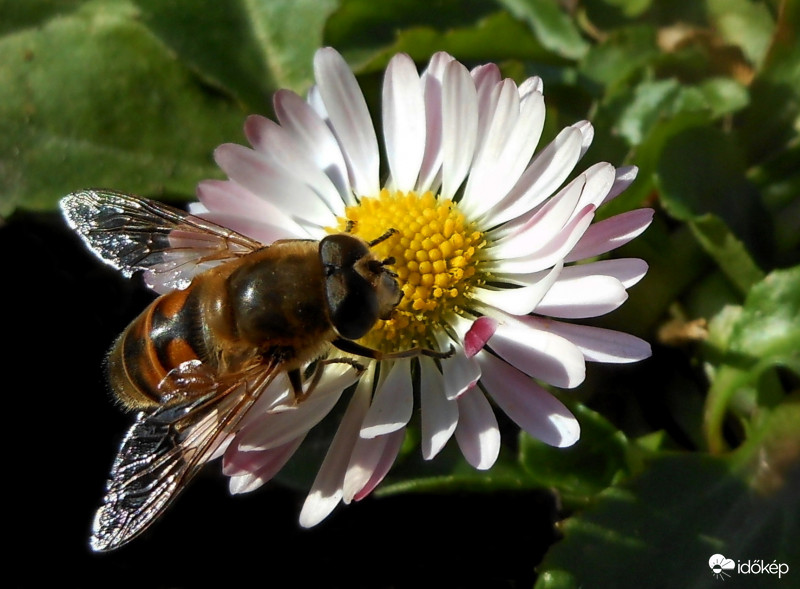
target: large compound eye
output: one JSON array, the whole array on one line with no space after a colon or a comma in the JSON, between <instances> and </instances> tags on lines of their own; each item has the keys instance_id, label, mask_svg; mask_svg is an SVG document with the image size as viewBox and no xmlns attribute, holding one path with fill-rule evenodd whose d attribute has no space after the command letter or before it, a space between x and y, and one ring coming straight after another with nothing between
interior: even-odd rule
<instances>
[{"instance_id":1,"label":"large compound eye","mask_svg":"<svg viewBox=\"0 0 800 589\"><path fill-rule=\"evenodd\" d=\"M326 236L320 243L320 256L325 274L325 296L332 323L340 335L348 339L357 339L363 336L373 327L379 316L379 305L378 296L373 285L356 270L355 264L370 253L368 247L357 238L344 234Z\"/></svg>"}]
</instances>

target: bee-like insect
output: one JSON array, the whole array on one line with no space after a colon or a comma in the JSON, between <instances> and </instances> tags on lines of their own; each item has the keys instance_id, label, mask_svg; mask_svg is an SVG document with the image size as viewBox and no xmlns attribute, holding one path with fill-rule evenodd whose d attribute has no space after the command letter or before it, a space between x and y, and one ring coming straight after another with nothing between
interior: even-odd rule
<instances>
[{"instance_id":1,"label":"bee-like insect","mask_svg":"<svg viewBox=\"0 0 800 589\"><path fill-rule=\"evenodd\" d=\"M378 360L423 355L443 358L452 353L416 348L387 354L356 343L381 319L388 319L403 296L393 272L388 268L395 260L377 258L370 248L393 235L393 229L369 242L348 233L331 234L320 240L280 240L268 246L209 221L154 201L121 193L88 190L71 194L60 201L65 219L96 255L128 276L140 270L158 276L158 282L175 288L153 301L122 333L108 355L108 377L115 395L126 408L139 411L122 442L111 471L104 500L95 517L90 545L96 552L116 549L144 531L167 507L229 435L235 433L243 417L278 374L286 373L297 404L314 389L303 391L303 369L335 347L347 353ZM325 360L317 363L316 371L324 370Z\"/></svg>"}]
</instances>

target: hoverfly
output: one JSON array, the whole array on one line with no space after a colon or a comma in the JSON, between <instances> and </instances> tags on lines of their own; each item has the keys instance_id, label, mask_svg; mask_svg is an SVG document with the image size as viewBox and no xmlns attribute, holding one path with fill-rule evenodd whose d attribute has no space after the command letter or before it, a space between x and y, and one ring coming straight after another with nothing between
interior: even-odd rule
<instances>
[{"instance_id":1,"label":"hoverfly","mask_svg":"<svg viewBox=\"0 0 800 589\"><path fill-rule=\"evenodd\" d=\"M443 358L453 353L417 348L387 354L356 343L381 319L388 319L403 296L393 272L388 268L395 260L377 258L370 248L392 236L393 230L369 242L346 232L328 235L321 240L279 240L268 246L207 220L149 199L109 191L85 190L63 197L60 206L67 221L96 255L128 277L139 271L158 276L159 282L176 288L153 301L122 333L108 355L108 379L115 396L127 409L138 411L134 423L126 433L112 467L103 503L96 513L90 544L95 551L115 550L140 534L162 513L238 425L260 395L278 374L287 374L295 404L302 402L304 395L303 368L323 357L332 346L347 353L379 360L422 355ZM324 370L324 361L319 361L316 370ZM332 362L358 363L343 358Z\"/></svg>"}]
</instances>

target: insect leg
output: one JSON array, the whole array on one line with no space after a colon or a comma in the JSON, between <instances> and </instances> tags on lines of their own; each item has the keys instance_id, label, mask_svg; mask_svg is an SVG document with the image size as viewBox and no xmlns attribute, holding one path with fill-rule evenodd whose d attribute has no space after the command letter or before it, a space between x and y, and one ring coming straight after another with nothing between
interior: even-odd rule
<instances>
[{"instance_id":1,"label":"insect leg","mask_svg":"<svg viewBox=\"0 0 800 589\"><path fill-rule=\"evenodd\" d=\"M384 241L389 238L394 234L398 233L398 229L390 228L383 234L377 238L370 241L368 243L369 246L372 247Z\"/></svg>"},{"instance_id":2,"label":"insect leg","mask_svg":"<svg viewBox=\"0 0 800 589\"><path fill-rule=\"evenodd\" d=\"M454 348L452 344L447 352L441 352L426 348L418 347L411 348L395 352L382 352L378 350L364 346L354 341L343 338L339 338L331 342L334 346L343 351L379 361L384 360L408 358L419 356L426 356L434 358L445 359L451 357L454 352Z\"/></svg>"},{"instance_id":3,"label":"insect leg","mask_svg":"<svg viewBox=\"0 0 800 589\"><path fill-rule=\"evenodd\" d=\"M301 373L299 369L295 368L296 369L289 370L287 374L295 399L300 399L304 396L303 383L303 378Z\"/></svg>"}]
</instances>

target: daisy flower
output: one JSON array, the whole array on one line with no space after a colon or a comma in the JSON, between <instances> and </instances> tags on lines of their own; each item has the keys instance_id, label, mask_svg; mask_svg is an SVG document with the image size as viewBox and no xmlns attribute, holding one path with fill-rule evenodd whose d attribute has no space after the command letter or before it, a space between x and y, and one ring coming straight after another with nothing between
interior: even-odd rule
<instances>
[{"instance_id":1,"label":"daisy flower","mask_svg":"<svg viewBox=\"0 0 800 589\"><path fill-rule=\"evenodd\" d=\"M564 184L593 139L593 128L585 120L562 130L552 142L536 153L545 117L542 80L535 76L518 85L491 63L470 70L446 53L436 53L421 75L408 55L396 55L387 66L382 93L383 159L367 104L352 72L335 49L319 49L314 62L316 83L305 100L290 91L280 91L273 97L277 122L256 115L246 119L245 134L253 148L225 143L214 154L229 180L202 182L192 211L267 244L282 238L320 239L329 233L347 231L370 241L392 229L397 233L374 247L377 256L392 259L404 296L391 319L379 322L359 343L386 352L422 347L455 352L447 359L425 357L377 362L359 358L367 370L340 363L328 365L304 401L295 404L286 380L276 379L224 450L223 465L233 493L252 491L276 474L302 442L307 432L333 408L347 387L356 384L340 424L302 510L300 524L311 527L326 517L340 501L358 500L370 493L392 467L414 411L414 381L418 382L422 455L431 460L453 436L466 460L477 469L489 469L498 457L500 437L493 404L531 435L557 448L570 446L579 439L579 422L541 383L571 389L584 381L586 361L622 363L649 357L649 344L633 336L570 321L609 313L626 301L626 289L642 279L648 266L640 259L591 260L633 239L651 223L652 210L639 209L593 223L597 208L623 191L635 179L636 168L598 163Z\"/></svg>"}]
</instances>

